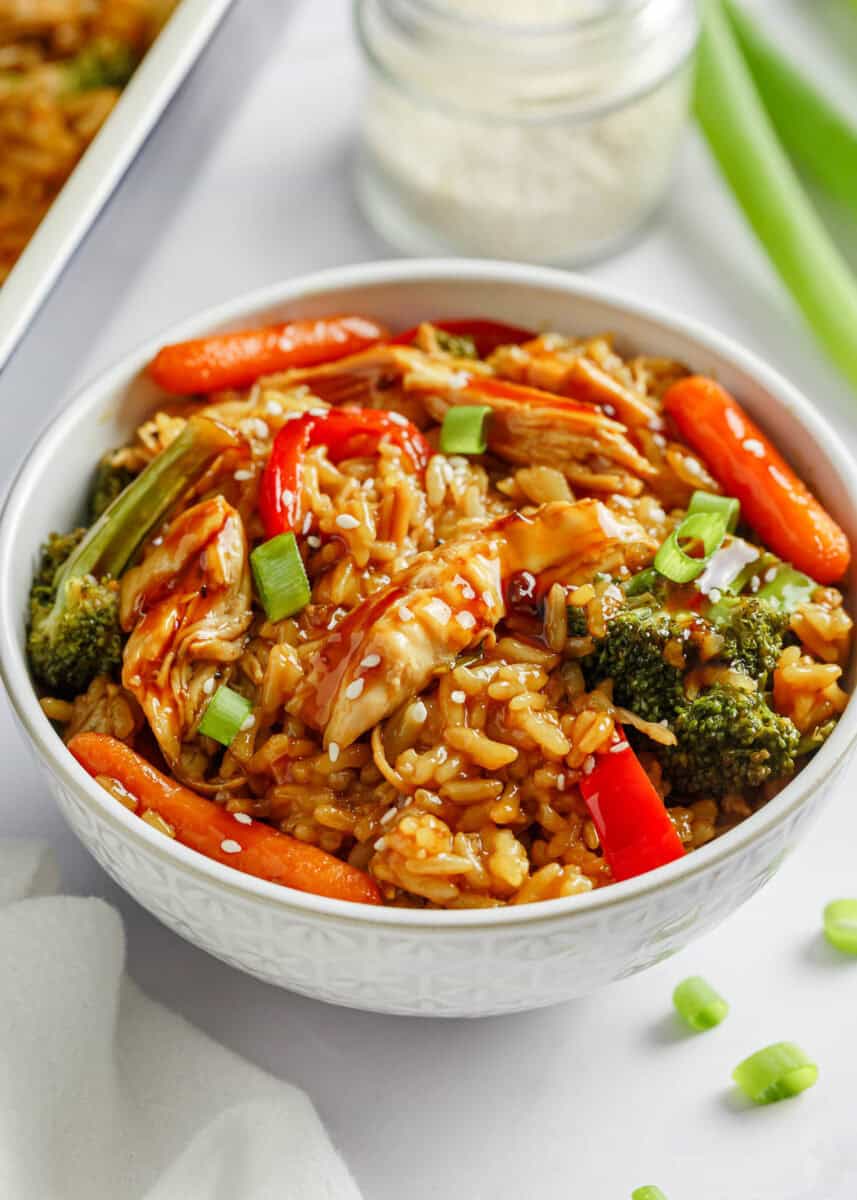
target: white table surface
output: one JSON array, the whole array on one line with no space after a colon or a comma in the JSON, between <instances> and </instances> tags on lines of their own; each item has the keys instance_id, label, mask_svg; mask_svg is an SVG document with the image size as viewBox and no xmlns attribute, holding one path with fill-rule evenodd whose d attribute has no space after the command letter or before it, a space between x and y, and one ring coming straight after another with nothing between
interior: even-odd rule
<instances>
[{"instance_id":1,"label":"white table surface","mask_svg":"<svg viewBox=\"0 0 857 1200\"><path fill-rule=\"evenodd\" d=\"M472 1200L510 1200L527 1192L544 1200L623 1200L637 1184L656 1182L671 1200L852 1200L857 1193L853 1082L857 1069L857 962L840 959L819 938L820 908L832 896L857 894L855 774L843 782L814 831L767 889L718 930L671 961L592 998L536 1013L469 1023L390 1018L335 1009L255 982L187 945L129 900L87 855L60 821L3 700L0 704L0 743L5 779L0 798L0 835L40 836L54 845L69 891L107 897L126 918L130 972L143 987L236 1051L308 1090L369 1200L424 1200L455 1195ZM349 184L360 69L350 38L346 0L241 0L226 22L65 275L0 381L0 479L5 483L35 433L78 383L172 320L241 291L312 269L390 255L355 209ZM766 356L799 383L854 444L857 402L823 360L724 193L700 145L691 138L671 200L660 221L630 250L590 271L596 278L709 321ZM778 34L824 77L856 114L855 23L846 0L776 0ZM822 1064L819 1086L796 1101L758 1110L743 1107L729 1086L730 1069L744 1054L781 1037L800 1041ZM670 1018L669 996L675 981L692 972L706 975L732 1000L726 1024L704 1036L684 1036Z\"/></svg>"}]
</instances>

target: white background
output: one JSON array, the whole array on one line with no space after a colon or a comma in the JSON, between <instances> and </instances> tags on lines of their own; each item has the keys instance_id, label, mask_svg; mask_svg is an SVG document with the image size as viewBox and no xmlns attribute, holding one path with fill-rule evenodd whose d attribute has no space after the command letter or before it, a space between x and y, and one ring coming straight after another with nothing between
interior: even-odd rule
<instances>
[{"instance_id":1,"label":"white background","mask_svg":"<svg viewBox=\"0 0 857 1200\"><path fill-rule=\"evenodd\" d=\"M257 983L186 945L123 895L62 826L4 702L0 700L0 753L6 779L0 795L0 835L41 835L55 846L69 891L104 896L121 909L127 922L129 971L145 989L238 1052L308 1090L369 1200L509 1199L528 1193L545 1200L623 1200L637 1184L656 1182L672 1200L852 1200L857 1194L854 1081L857 1070L857 961L838 958L819 937L821 905L830 897L857 894L855 773L838 788L818 826L769 887L715 933L665 964L594 997L546 1011L469 1023L389 1018L334 1009ZM82 381L173 320L250 288L313 269L391 255L355 209L350 184L360 73L344 0L243 0L233 11L65 275L0 381L0 478L6 482L38 429ZM854 444L857 401L822 359L718 181L701 145L691 137L665 213L634 247L590 272L601 280L703 319L743 341L793 377ZM857 116L857 14L847 0L758 0L784 44L813 69ZM795 1101L757 1110L744 1106L730 1087L730 1069L744 1054L780 1037L798 1040L822 1066L819 1086ZM727 1023L707 1035L684 1035L670 1017L669 993L677 980L692 972L707 975L733 1003Z\"/></svg>"}]
</instances>

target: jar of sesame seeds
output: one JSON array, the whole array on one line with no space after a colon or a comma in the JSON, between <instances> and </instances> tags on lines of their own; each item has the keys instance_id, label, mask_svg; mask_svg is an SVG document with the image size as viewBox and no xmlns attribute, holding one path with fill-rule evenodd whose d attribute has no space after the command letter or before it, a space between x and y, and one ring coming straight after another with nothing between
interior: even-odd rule
<instances>
[{"instance_id":1,"label":"jar of sesame seeds","mask_svg":"<svg viewBox=\"0 0 857 1200\"><path fill-rule=\"evenodd\" d=\"M642 226L664 198L687 117L692 55L699 29L693 0L415 0L356 0L357 29L368 70L357 181L358 196L370 221L388 241L408 254L459 252L545 263L578 264L608 253Z\"/></svg>"}]
</instances>

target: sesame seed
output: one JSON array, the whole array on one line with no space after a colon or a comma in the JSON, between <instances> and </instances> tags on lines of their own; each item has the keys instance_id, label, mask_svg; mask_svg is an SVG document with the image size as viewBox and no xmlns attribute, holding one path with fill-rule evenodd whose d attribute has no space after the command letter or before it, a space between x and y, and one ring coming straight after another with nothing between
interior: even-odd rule
<instances>
[{"instance_id":1,"label":"sesame seed","mask_svg":"<svg viewBox=\"0 0 857 1200\"><path fill-rule=\"evenodd\" d=\"M476 625L476 620L472 613L466 611L462 611L457 614L455 618L456 622L464 629L471 629Z\"/></svg>"},{"instance_id":2,"label":"sesame seed","mask_svg":"<svg viewBox=\"0 0 857 1200\"><path fill-rule=\"evenodd\" d=\"M224 853L233 854L241 852L242 846L236 841L232 839L224 839L220 844L220 848Z\"/></svg>"},{"instance_id":3,"label":"sesame seed","mask_svg":"<svg viewBox=\"0 0 857 1200\"><path fill-rule=\"evenodd\" d=\"M557 790L561 791L565 791L566 782L566 778L564 773L562 773L557 776L556 780L556 784Z\"/></svg>"},{"instance_id":4,"label":"sesame seed","mask_svg":"<svg viewBox=\"0 0 857 1200\"><path fill-rule=\"evenodd\" d=\"M313 517L311 512L307 512L305 516L302 528L302 532L304 535L308 534L312 526Z\"/></svg>"},{"instance_id":5,"label":"sesame seed","mask_svg":"<svg viewBox=\"0 0 857 1200\"><path fill-rule=\"evenodd\" d=\"M243 482L252 479L254 472L251 470L242 468L235 471L233 477L236 481Z\"/></svg>"},{"instance_id":6,"label":"sesame seed","mask_svg":"<svg viewBox=\"0 0 857 1200\"><path fill-rule=\"evenodd\" d=\"M399 617L404 623L413 619L413 612L404 604L399 606L397 611Z\"/></svg>"},{"instance_id":7,"label":"sesame seed","mask_svg":"<svg viewBox=\"0 0 857 1200\"><path fill-rule=\"evenodd\" d=\"M256 718L251 712L245 719L239 727L241 732L245 732L248 731L254 727L256 723Z\"/></svg>"},{"instance_id":8,"label":"sesame seed","mask_svg":"<svg viewBox=\"0 0 857 1200\"><path fill-rule=\"evenodd\" d=\"M403 415L396 412L389 412L388 415L390 421L402 426L407 426L409 423L407 419Z\"/></svg>"},{"instance_id":9,"label":"sesame seed","mask_svg":"<svg viewBox=\"0 0 857 1200\"><path fill-rule=\"evenodd\" d=\"M318 417L326 417L328 414L328 410L324 408L315 407L308 410L309 414Z\"/></svg>"},{"instance_id":10,"label":"sesame seed","mask_svg":"<svg viewBox=\"0 0 857 1200\"><path fill-rule=\"evenodd\" d=\"M461 586L461 592L463 597L468 600L474 599L476 594L473 588L468 583L464 582Z\"/></svg>"},{"instance_id":11,"label":"sesame seed","mask_svg":"<svg viewBox=\"0 0 857 1200\"><path fill-rule=\"evenodd\" d=\"M743 448L754 456L758 458L764 457L765 451L764 445L759 439L747 438L742 444Z\"/></svg>"},{"instance_id":12,"label":"sesame seed","mask_svg":"<svg viewBox=\"0 0 857 1200\"><path fill-rule=\"evenodd\" d=\"M778 572L778 568L772 565L764 574L764 578L765 582L769 583L773 581L777 576Z\"/></svg>"},{"instance_id":13,"label":"sesame seed","mask_svg":"<svg viewBox=\"0 0 857 1200\"><path fill-rule=\"evenodd\" d=\"M590 775L594 769L595 765L595 759L593 755L589 755L584 759L582 766L582 770L585 775Z\"/></svg>"},{"instance_id":14,"label":"sesame seed","mask_svg":"<svg viewBox=\"0 0 857 1200\"><path fill-rule=\"evenodd\" d=\"M152 539L152 546L159 546L163 544L163 539L162 535Z\"/></svg>"},{"instance_id":15,"label":"sesame seed","mask_svg":"<svg viewBox=\"0 0 857 1200\"><path fill-rule=\"evenodd\" d=\"M761 585L761 581L758 575L754 575L750 581L750 589L753 594L758 591Z\"/></svg>"},{"instance_id":16,"label":"sesame seed","mask_svg":"<svg viewBox=\"0 0 857 1200\"><path fill-rule=\"evenodd\" d=\"M418 701L411 705L409 712L410 716L415 722L422 723L427 719L427 708L423 701Z\"/></svg>"},{"instance_id":17,"label":"sesame seed","mask_svg":"<svg viewBox=\"0 0 857 1200\"><path fill-rule=\"evenodd\" d=\"M371 669L380 665L381 660L380 655L374 653L366 656L360 663L360 667L364 669Z\"/></svg>"},{"instance_id":18,"label":"sesame seed","mask_svg":"<svg viewBox=\"0 0 857 1200\"><path fill-rule=\"evenodd\" d=\"M455 690L450 693L450 698L453 703L462 704L466 702L466 693L462 690Z\"/></svg>"},{"instance_id":19,"label":"sesame seed","mask_svg":"<svg viewBox=\"0 0 857 1200\"><path fill-rule=\"evenodd\" d=\"M293 492L288 489L284 489L282 493L282 500L284 505L289 508L293 505L295 497Z\"/></svg>"},{"instance_id":20,"label":"sesame seed","mask_svg":"<svg viewBox=\"0 0 857 1200\"><path fill-rule=\"evenodd\" d=\"M328 755L331 762L334 763L338 760L340 753L340 746L335 742L330 742L328 749Z\"/></svg>"},{"instance_id":21,"label":"sesame seed","mask_svg":"<svg viewBox=\"0 0 857 1200\"><path fill-rule=\"evenodd\" d=\"M283 421L288 422L300 419L305 415L303 411L291 411L286 414Z\"/></svg>"},{"instance_id":22,"label":"sesame seed","mask_svg":"<svg viewBox=\"0 0 857 1200\"><path fill-rule=\"evenodd\" d=\"M440 746L436 752L438 764L439 762L441 764L447 761L448 753L445 746Z\"/></svg>"},{"instance_id":23,"label":"sesame seed","mask_svg":"<svg viewBox=\"0 0 857 1200\"><path fill-rule=\"evenodd\" d=\"M142 681L140 674L135 674L130 680L131 685L136 687L141 685Z\"/></svg>"},{"instance_id":24,"label":"sesame seed","mask_svg":"<svg viewBox=\"0 0 857 1200\"><path fill-rule=\"evenodd\" d=\"M352 700L358 699L364 690L365 682L361 677L352 681L345 689L345 695L347 699Z\"/></svg>"},{"instance_id":25,"label":"sesame seed","mask_svg":"<svg viewBox=\"0 0 857 1200\"><path fill-rule=\"evenodd\" d=\"M266 422L259 418L254 419L253 428L260 440L266 440L270 435L270 431Z\"/></svg>"},{"instance_id":26,"label":"sesame seed","mask_svg":"<svg viewBox=\"0 0 857 1200\"><path fill-rule=\"evenodd\" d=\"M382 835L374 844L374 851L380 852L384 850L386 846L386 839Z\"/></svg>"},{"instance_id":27,"label":"sesame seed","mask_svg":"<svg viewBox=\"0 0 857 1200\"><path fill-rule=\"evenodd\" d=\"M321 539L317 536L312 536L307 537L307 543L311 548L316 549L321 546Z\"/></svg>"},{"instance_id":28,"label":"sesame seed","mask_svg":"<svg viewBox=\"0 0 857 1200\"><path fill-rule=\"evenodd\" d=\"M236 812L232 815L237 823L248 826L253 824L253 818L248 814L243 812Z\"/></svg>"},{"instance_id":29,"label":"sesame seed","mask_svg":"<svg viewBox=\"0 0 857 1200\"><path fill-rule=\"evenodd\" d=\"M481 597L485 605L489 608L493 607L494 601L494 596L490 591L486 590L481 593Z\"/></svg>"},{"instance_id":30,"label":"sesame seed","mask_svg":"<svg viewBox=\"0 0 857 1200\"><path fill-rule=\"evenodd\" d=\"M205 679L202 685L202 690L205 694L210 695L212 694L216 686L214 677L210 677Z\"/></svg>"},{"instance_id":31,"label":"sesame seed","mask_svg":"<svg viewBox=\"0 0 857 1200\"><path fill-rule=\"evenodd\" d=\"M626 751L630 748L628 741L618 741L609 748L609 752L614 754Z\"/></svg>"},{"instance_id":32,"label":"sesame seed","mask_svg":"<svg viewBox=\"0 0 857 1200\"><path fill-rule=\"evenodd\" d=\"M270 398L266 403L265 408L267 413L271 415L280 415L283 411L283 405L278 401Z\"/></svg>"},{"instance_id":33,"label":"sesame seed","mask_svg":"<svg viewBox=\"0 0 857 1200\"><path fill-rule=\"evenodd\" d=\"M341 514L335 519L335 523L338 528L345 530L350 530L358 528L360 523L355 517L349 514Z\"/></svg>"},{"instance_id":34,"label":"sesame seed","mask_svg":"<svg viewBox=\"0 0 857 1200\"><path fill-rule=\"evenodd\" d=\"M614 406L608 403L603 405L603 410L606 415L613 418L616 414L616 410Z\"/></svg>"},{"instance_id":35,"label":"sesame seed","mask_svg":"<svg viewBox=\"0 0 857 1200\"><path fill-rule=\"evenodd\" d=\"M396 817L398 810L395 806L387 810L380 819L380 825L387 825Z\"/></svg>"}]
</instances>

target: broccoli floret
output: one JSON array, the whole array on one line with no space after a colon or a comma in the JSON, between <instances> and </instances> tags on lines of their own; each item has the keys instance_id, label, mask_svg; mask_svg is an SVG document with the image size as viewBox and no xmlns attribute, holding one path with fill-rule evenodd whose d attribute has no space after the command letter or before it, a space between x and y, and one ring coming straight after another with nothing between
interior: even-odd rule
<instances>
[{"instance_id":1,"label":"broccoli floret","mask_svg":"<svg viewBox=\"0 0 857 1200\"><path fill-rule=\"evenodd\" d=\"M89 502L89 513L90 523L94 523L116 498L131 482L136 475L126 467L112 464L112 454L107 454L100 461L97 467Z\"/></svg>"},{"instance_id":2,"label":"broccoli floret","mask_svg":"<svg viewBox=\"0 0 857 1200\"><path fill-rule=\"evenodd\" d=\"M567 605L567 633L570 638L585 638L589 635L588 623L585 609L581 606Z\"/></svg>"},{"instance_id":3,"label":"broccoli floret","mask_svg":"<svg viewBox=\"0 0 857 1200\"><path fill-rule=\"evenodd\" d=\"M31 587L27 650L35 680L57 695L71 697L83 691L97 674L113 672L121 660L122 638L119 622L118 579L149 532L159 523L187 488L202 476L217 456L243 446L241 439L224 426L200 416L191 417L178 437L121 493L88 531L50 536Z\"/></svg>"},{"instance_id":4,"label":"broccoli floret","mask_svg":"<svg viewBox=\"0 0 857 1200\"><path fill-rule=\"evenodd\" d=\"M713 606L708 616L724 639L724 645L717 658L763 684L776 665L783 646L783 641L789 622L789 617L764 600L753 597L742 597L737 599L723 599Z\"/></svg>"},{"instance_id":5,"label":"broccoli floret","mask_svg":"<svg viewBox=\"0 0 857 1200\"><path fill-rule=\"evenodd\" d=\"M438 349L442 352L455 357L477 359L479 355L475 342L470 336L452 334L440 329L435 329L435 335Z\"/></svg>"},{"instance_id":6,"label":"broccoli floret","mask_svg":"<svg viewBox=\"0 0 857 1200\"><path fill-rule=\"evenodd\" d=\"M42 559L30 593L28 652L33 673L43 685L58 695L73 696L83 691L96 675L112 673L121 661L122 642L119 623L118 584L113 580L100 581L91 575L70 579L64 589L65 602L54 617L57 598L56 574L80 542L84 530L67 535L52 535L42 550Z\"/></svg>"},{"instance_id":7,"label":"broccoli floret","mask_svg":"<svg viewBox=\"0 0 857 1200\"><path fill-rule=\"evenodd\" d=\"M643 718L651 721L672 720L685 701L683 682L683 659L684 630L669 613L641 607L620 610L609 622L605 636L597 641L593 654L583 664L589 687L607 678L613 679L613 695L616 703L630 709Z\"/></svg>"},{"instance_id":8,"label":"broccoli floret","mask_svg":"<svg viewBox=\"0 0 857 1200\"><path fill-rule=\"evenodd\" d=\"M664 772L678 793L720 795L759 786L769 780L788 775L793 771L800 738L798 730L789 719L773 712L760 692L749 693L728 685L716 685L679 710L673 725L678 744L659 751Z\"/></svg>"}]
</instances>

